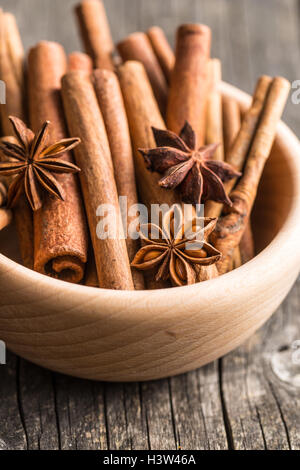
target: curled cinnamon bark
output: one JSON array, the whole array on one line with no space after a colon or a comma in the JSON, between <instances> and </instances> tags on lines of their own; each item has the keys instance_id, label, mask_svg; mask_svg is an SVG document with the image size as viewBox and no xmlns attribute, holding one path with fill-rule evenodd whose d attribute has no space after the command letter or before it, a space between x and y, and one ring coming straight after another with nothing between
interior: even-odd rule
<instances>
[{"instance_id":1,"label":"curled cinnamon bark","mask_svg":"<svg viewBox=\"0 0 300 470\"><path fill-rule=\"evenodd\" d=\"M72 71L79 70L83 71L89 74L91 74L93 69L93 65L92 60L89 55L86 54L81 52L74 52L69 54L68 59L68 71Z\"/></svg>"},{"instance_id":2,"label":"curled cinnamon bark","mask_svg":"<svg viewBox=\"0 0 300 470\"><path fill-rule=\"evenodd\" d=\"M14 16L9 13L5 13L0 9L0 76L6 86L6 104L0 105L2 130L4 135L11 135L12 131L8 116L13 115L25 120L26 116L24 101L24 50Z\"/></svg>"},{"instance_id":3,"label":"curled cinnamon bark","mask_svg":"<svg viewBox=\"0 0 300 470\"><path fill-rule=\"evenodd\" d=\"M223 132L223 138L225 159L228 163L228 158L229 152L237 136L241 126L241 116L240 107L237 101L233 98L226 96L222 96L222 110Z\"/></svg>"},{"instance_id":4,"label":"curled cinnamon bark","mask_svg":"<svg viewBox=\"0 0 300 470\"><path fill-rule=\"evenodd\" d=\"M219 59L211 59L209 62L209 73L210 91L207 104L206 127L206 144L219 144L213 156L214 160L224 161L223 129L222 114L222 97L219 88L222 76L221 63ZM205 215L208 217L217 217L220 215L222 208L222 204L212 201L208 201L205 205Z\"/></svg>"},{"instance_id":5,"label":"curled cinnamon bark","mask_svg":"<svg viewBox=\"0 0 300 470\"><path fill-rule=\"evenodd\" d=\"M6 85L6 104L0 106L1 127L3 135L8 136L12 135L12 129L9 121L8 116L13 115L26 122L26 105L24 101L24 51L17 25L14 16L8 13L4 13L0 9L0 79L4 81ZM13 211L18 238L20 253L24 265L32 270L33 266L33 221L32 212L25 196L21 195L18 204Z\"/></svg>"},{"instance_id":6,"label":"curled cinnamon bark","mask_svg":"<svg viewBox=\"0 0 300 470\"><path fill-rule=\"evenodd\" d=\"M223 258L218 264L218 269L221 274L226 272L234 249L238 246L244 233L255 199L258 185L266 162L269 156L276 133L277 126L282 114L288 95L290 89L290 85L288 81L281 77L277 77L273 79L259 115L257 128L252 129L252 133L249 137L250 147L243 175L239 181L235 189L231 192L230 197L233 203L233 207L229 211L219 222L216 230L212 235L212 240L216 248L223 254Z\"/></svg>"},{"instance_id":7,"label":"curled cinnamon bark","mask_svg":"<svg viewBox=\"0 0 300 470\"><path fill-rule=\"evenodd\" d=\"M101 0L83 0L76 8L76 13L78 18L80 29L86 52L92 57L95 68L103 68L113 70L114 68L112 57L114 50L114 45L111 34L109 25L104 6Z\"/></svg>"},{"instance_id":8,"label":"curled cinnamon bark","mask_svg":"<svg viewBox=\"0 0 300 470\"><path fill-rule=\"evenodd\" d=\"M210 28L204 25L194 24L189 25L184 25L179 28L177 34L176 57L175 65L171 80L167 112L167 127L178 135L187 120L197 134L198 140L198 146L203 145L205 140L206 107L208 94L208 62L210 54L211 32Z\"/></svg>"},{"instance_id":9,"label":"curled cinnamon bark","mask_svg":"<svg viewBox=\"0 0 300 470\"><path fill-rule=\"evenodd\" d=\"M197 134L197 146L204 145L205 141L206 119L206 108L209 90L208 63L210 55L211 32L210 28L204 25L194 24L182 26L178 29L174 69L172 74L167 111L167 127L178 135L187 120ZM215 266L208 268L203 266L198 274L198 280L201 281L211 279L218 276L217 268Z\"/></svg>"},{"instance_id":10,"label":"curled cinnamon bark","mask_svg":"<svg viewBox=\"0 0 300 470\"><path fill-rule=\"evenodd\" d=\"M225 158L227 163L231 164L240 171L243 169L247 156L252 137L258 124L259 119L272 79L268 76L262 76L258 81L255 89L251 106L245 114L241 125L240 111L238 104L230 98L223 98L223 116L225 145L227 149ZM234 251L234 258L240 260L242 264L253 258L255 254L254 240L251 225L251 221L249 217L244 234L241 239L240 247L236 247ZM225 183L225 188L228 194L233 189L236 183L236 178ZM233 262L234 266L238 268L238 263Z\"/></svg>"},{"instance_id":11,"label":"curled cinnamon bark","mask_svg":"<svg viewBox=\"0 0 300 470\"><path fill-rule=\"evenodd\" d=\"M174 53L167 39L163 30L160 27L154 26L147 30L148 37L151 43L152 47L161 67L165 77L168 84L170 84L171 76L174 66L175 62L175 58Z\"/></svg>"},{"instance_id":12,"label":"curled cinnamon bark","mask_svg":"<svg viewBox=\"0 0 300 470\"><path fill-rule=\"evenodd\" d=\"M226 157L226 161L239 171L242 170L246 160L250 145L256 130L270 87L272 80L269 76L261 76L258 81L255 89L251 106L244 116L239 132ZM237 180L234 178L226 183L225 187L228 193L232 190L235 185Z\"/></svg>"},{"instance_id":13,"label":"curled cinnamon bark","mask_svg":"<svg viewBox=\"0 0 300 470\"><path fill-rule=\"evenodd\" d=\"M97 96L104 121L109 143L114 169L114 173L119 196L127 196L127 209L138 203L133 157L128 124L124 103L119 83L116 75L112 72L98 69L93 74L94 84ZM135 240L127 233L126 243L130 262L140 247L139 240ZM134 270L132 273L135 289L144 289L144 281L142 273ZM126 232L136 217L128 214Z\"/></svg>"},{"instance_id":14,"label":"curled cinnamon bark","mask_svg":"<svg viewBox=\"0 0 300 470\"><path fill-rule=\"evenodd\" d=\"M163 120L154 97L148 77L142 64L134 61L129 61L120 67L118 71L128 119L130 131L134 149L135 167L138 189L140 196L141 202L151 209L151 204L160 204L164 202L170 206L176 202L179 202L179 198L175 191L166 190L160 187L158 183L161 177L158 173L149 171L146 166L145 160L138 150L141 148L152 148L156 146L152 130L152 126L161 129L165 129L165 124Z\"/></svg>"},{"instance_id":15,"label":"curled cinnamon bark","mask_svg":"<svg viewBox=\"0 0 300 470\"><path fill-rule=\"evenodd\" d=\"M225 160L227 163L229 152L237 136L241 126L241 116L240 107L237 101L233 98L226 96L222 96L222 106L223 128L223 137ZM228 270L236 269L237 267L241 266L242 262L241 256L240 247L236 247L234 251L232 259ZM219 216L223 208L221 206ZM250 220L249 223L250 226Z\"/></svg>"},{"instance_id":16,"label":"curled cinnamon bark","mask_svg":"<svg viewBox=\"0 0 300 470\"><path fill-rule=\"evenodd\" d=\"M158 60L153 50L149 39L145 33L137 32L130 35L117 45L119 53L124 61L140 61L144 66L152 87L161 112L164 116L166 109L168 89L167 84Z\"/></svg>"},{"instance_id":17,"label":"curled cinnamon bark","mask_svg":"<svg viewBox=\"0 0 300 470\"><path fill-rule=\"evenodd\" d=\"M63 188L66 196L64 202L50 197L45 198L42 209L34 213L34 269L44 274L66 281L77 283L83 279L87 257L87 250L88 238L84 210L81 198L78 179L75 175L67 174L58 174L57 179ZM29 106L31 127L36 132L47 119L51 122L50 132L52 142L68 137L61 99L61 79L67 68L67 60L63 49L58 43L42 42L30 50L28 62ZM73 156L69 153L63 156L66 161L73 162Z\"/></svg>"},{"instance_id":18,"label":"curled cinnamon bark","mask_svg":"<svg viewBox=\"0 0 300 470\"><path fill-rule=\"evenodd\" d=\"M62 78L62 91L66 115L70 132L81 139L82 144L75 149L75 156L77 164L81 168L80 179L90 230L99 282L100 287L116 289L130 290L134 289L127 250L123 232L122 221L119 216L120 212L117 190L114 178L112 161L105 127L93 86L88 76L81 72L70 72ZM106 236L98 225L98 216L106 216L107 209L113 223L114 234Z\"/></svg>"},{"instance_id":19,"label":"curled cinnamon bark","mask_svg":"<svg viewBox=\"0 0 300 470\"><path fill-rule=\"evenodd\" d=\"M174 203L178 203L180 199L175 191L168 191L161 188L158 184L161 177L158 173L150 172L147 168L144 159L138 150L140 148L150 148L155 145L152 127L164 129L165 125L161 115L150 84L148 77L142 64L135 61L129 61L120 67L118 71L129 124L130 132L134 150L134 155L135 169L140 200L150 211L152 203L160 205L162 201L171 207ZM171 286L168 282L162 281L158 282L154 281L154 274L145 274L146 285L148 289L157 289Z\"/></svg>"},{"instance_id":20,"label":"curled cinnamon bark","mask_svg":"<svg viewBox=\"0 0 300 470\"><path fill-rule=\"evenodd\" d=\"M244 233L241 239L240 245L239 248L241 260L241 264L244 264L252 259L255 255L255 245L251 222L250 217L247 224L246 224Z\"/></svg>"}]
</instances>

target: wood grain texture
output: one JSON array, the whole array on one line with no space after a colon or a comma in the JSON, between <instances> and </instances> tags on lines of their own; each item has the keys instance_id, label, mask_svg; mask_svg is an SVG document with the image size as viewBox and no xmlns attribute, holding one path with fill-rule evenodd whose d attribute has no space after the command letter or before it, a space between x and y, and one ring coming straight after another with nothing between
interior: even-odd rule
<instances>
[{"instance_id":1,"label":"wood grain texture","mask_svg":"<svg viewBox=\"0 0 300 470\"><path fill-rule=\"evenodd\" d=\"M120 448L176 448L179 444L183 448L262 448L278 446L285 448L299 449L299 390L280 382L273 373L270 363L271 355L289 345L292 339L300 338L299 312L300 308L300 283L298 282L276 314L251 340L221 361L177 377L156 382L157 386L147 391L148 384L99 384L51 373L52 381L46 380L44 371L8 353L8 365L0 367L0 414L1 420L0 447L13 449L30 448L40 439L49 446L55 442L58 448L70 449L83 448L111 449ZM299 23L298 0L201 0L163 0L105 0L115 40L120 40L132 31L145 30L154 24L163 27L173 45L175 26L183 22L200 21L212 27L214 36L212 55L222 59L224 79L251 93L258 73L281 73L292 81L300 77L299 47ZM74 26L74 18L68 11L78 0L1 0L1 7L17 14L26 47L42 39L62 41L68 52L81 48ZM51 399L44 399L51 415L55 416L57 429L51 437L38 425L29 429L28 418L31 405L20 391L26 384L33 377L32 398L41 397L38 383L42 381ZM300 128L299 107L289 102L284 120L298 133ZM272 420L262 411L265 400L272 413ZM38 21L31 28L32 6ZM55 18L64 18L64 28ZM160 420L167 424L161 428ZM130 14L127 8L130 1ZM154 404L158 411L153 411Z\"/></svg>"}]
</instances>

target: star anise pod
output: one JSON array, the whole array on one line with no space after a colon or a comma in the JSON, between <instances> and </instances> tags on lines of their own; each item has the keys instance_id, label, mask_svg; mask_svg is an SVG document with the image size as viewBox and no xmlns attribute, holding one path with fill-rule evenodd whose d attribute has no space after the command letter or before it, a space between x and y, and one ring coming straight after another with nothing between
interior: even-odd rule
<instances>
[{"instance_id":1,"label":"star anise pod","mask_svg":"<svg viewBox=\"0 0 300 470\"><path fill-rule=\"evenodd\" d=\"M17 143L13 143L8 140L2 139L0 145L0 153L10 160L0 163L0 175L8 176L12 176L16 175L9 187L7 199L8 199L7 207L13 207L16 203L24 190L31 207L35 211L41 208L42 204L42 191L43 189L52 195L64 201L64 193L63 189L52 173L76 173L81 170L75 165L60 158L62 154L72 149L80 143L80 138L70 138L61 140L51 145L48 144L49 136L49 126L50 122L46 121L39 132L35 135L31 130L27 128L23 121L15 117L10 116L9 118L12 124L16 138Z\"/></svg>"},{"instance_id":2,"label":"star anise pod","mask_svg":"<svg viewBox=\"0 0 300 470\"><path fill-rule=\"evenodd\" d=\"M171 279L172 284L176 286L181 286L195 283L197 276L197 266L207 266L216 263L221 257L221 253L210 244L207 241L210 235L215 228L217 219L215 218L194 217L187 221L183 221L182 212L178 211L175 217L175 210L172 209L163 216L161 227L151 223L140 226L140 236L144 245L137 253L132 261L131 266L140 270L146 270L157 269L155 281Z\"/></svg>"},{"instance_id":3,"label":"star anise pod","mask_svg":"<svg viewBox=\"0 0 300 470\"><path fill-rule=\"evenodd\" d=\"M233 204L226 193L223 183L235 177L242 176L232 166L222 161L213 160L213 156L219 144L212 144L198 148L196 134L188 122L186 122L180 133L180 136L171 131L152 128L157 147L153 149L141 149L139 150L143 156L149 169L164 174L163 178L159 182L160 186L167 189L173 189L177 187L180 191L183 202L194 204L199 204L208 200L213 200L221 203L225 203L230 206Z\"/></svg>"}]
</instances>

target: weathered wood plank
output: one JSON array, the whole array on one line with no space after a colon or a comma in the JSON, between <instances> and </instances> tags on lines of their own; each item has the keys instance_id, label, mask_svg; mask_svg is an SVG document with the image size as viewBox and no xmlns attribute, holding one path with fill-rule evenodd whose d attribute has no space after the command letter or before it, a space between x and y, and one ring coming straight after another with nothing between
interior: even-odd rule
<instances>
[{"instance_id":1,"label":"weathered wood plank","mask_svg":"<svg viewBox=\"0 0 300 470\"><path fill-rule=\"evenodd\" d=\"M178 443L176 439L176 433L174 425L171 399L170 392L170 385L168 379L163 379L165 380L153 381L144 383L141 385L142 395L142 405L144 410L147 426L149 449L154 450L176 450L178 447Z\"/></svg>"},{"instance_id":2,"label":"weathered wood plank","mask_svg":"<svg viewBox=\"0 0 300 470\"><path fill-rule=\"evenodd\" d=\"M27 438L28 449L33 450L46 450L57 449L59 446L59 438L56 417L56 413L52 380L52 375L50 371L43 370L36 366L21 359L20 361L19 380L19 401L20 407L23 413L23 422Z\"/></svg>"},{"instance_id":3,"label":"weathered wood plank","mask_svg":"<svg viewBox=\"0 0 300 470\"><path fill-rule=\"evenodd\" d=\"M60 439L60 445L63 450L104 450L108 448L108 440L105 416L105 409L104 386L102 383L96 383L55 374L54 385L56 400L57 423Z\"/></svg>"},{"instance_id":4,"label":"weathered wood plank","mask_svg":"<svg viewBox=\"0 0 300 470\"><path fill-rule=\"evenodd\" d=\"M105 384L106 421L108 429L109 443L109 448L117 450L143 450L148 449L148 439L146 422L142 407L141 398L140 387L138 383L127 384Z\"/></svg>"},{"instance_id":5,"label":"weathered wood plank","mask_svg":"<svg viewBox=\"0 0 300 470\"><path fill-rule=\"evenodd\" d=\"M228 448L228 444L225 430L220 393L218 367L218 362L213 363L196 371L169 379L172 387L170 389L176 437L179 446L184 449L223 450Z\"/></svg>"},{"instance_id":6,"label":"weathered wood plank","mask_svg":"<svg viewBox=\"0 0 300 470\"><path fill-rule=\"evenodd\" d=\"M23 425L23 411L19 405L19 359L14 355L8 352L7 351L6 365L0 365L0 438L0 450L8 450L12 449L19 450L23 450L27 448L27 439L26 432Z\"/></svg>"}]
</instances>

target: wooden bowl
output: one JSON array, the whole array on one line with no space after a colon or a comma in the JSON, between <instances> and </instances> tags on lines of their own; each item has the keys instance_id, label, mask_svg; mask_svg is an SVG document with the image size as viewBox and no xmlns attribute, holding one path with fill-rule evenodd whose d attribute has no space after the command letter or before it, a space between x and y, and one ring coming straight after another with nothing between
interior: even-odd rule
<instances>
[{"instance_id":1,"label":"wooden bowl","mask_svg":"<svg viewBox=\"0 0 300 470\"><path fill-rule=\"evenodd\" d=\"M0 255L0 339L4 340L10 350L35 363L53 370L79 377L107 381L129 381L154 379L177 374L196 368L220 357L240 345L272 315L289 291L298 275L300 263L300 144L296 137L284 124L280 123L276 142L264 173L254 211L255 237L259 253L253 260L236 270L213 280L191 286L153 291L116 291L73 285L46 277L25 268L8 257L13 257L13 229L5 229L0 236L1 250L8 256ZM251 97L232 87L223 83L222 88L223 93L233 96L244 106L249 106Z\"/></svg>"}]
</instances>

